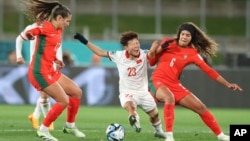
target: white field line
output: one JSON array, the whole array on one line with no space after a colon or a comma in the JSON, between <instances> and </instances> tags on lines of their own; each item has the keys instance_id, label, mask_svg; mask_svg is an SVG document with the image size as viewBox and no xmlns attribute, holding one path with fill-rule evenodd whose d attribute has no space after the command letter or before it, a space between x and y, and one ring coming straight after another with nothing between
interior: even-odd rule
<instances>
[{"instance_id":1,"label":"white field line","mask_svg":"<svg viewBox=\"0 0 250 141\"><path fill-rule=\"evenodd\" d=\"M207 130L201 130L197 131L191 130L178 130L173 132L178 133L210 133L208 134L212 133L211 131ZM34 132L37 130L27 129L6 129L8 130L4 129L1 130L0 128L0 132ZM92 129L85 129L87 130L83 130L81 131L94 132L101 132L99 131L103 129L98 130ZM151 133L153 133L153 130L142 130L142 132ZM62 130L54 130L51 132L62 132ZM126 130L126 132L134 132L132 129L130 130ZM105 132L105 129L102 130Z\"/></svg>"}]
</instances>

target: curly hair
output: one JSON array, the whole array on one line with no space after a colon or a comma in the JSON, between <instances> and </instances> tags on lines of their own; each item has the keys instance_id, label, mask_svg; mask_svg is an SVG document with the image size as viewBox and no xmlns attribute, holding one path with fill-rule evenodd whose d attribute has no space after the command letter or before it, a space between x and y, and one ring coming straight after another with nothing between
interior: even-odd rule
<instances>
[{"instance_id":1,"label":"curly hair","mask_svg":"<svg viewBox=\"0 0 250 141\"><path fill-rule=\"evenodd\" d=\"M60 3L61 2L55 1L54 1L36 0L20 0L21 2L21 8L27 16L29 20L37 22L41 22L41 21L54 19L59 15L60 15L64 18L71 14L70 10L65 6Z\"/></svg>"},{"instance_id":2,"label":"curly hair","mask_svg":"<svg viewBox=\"0 0 250 141\"><path fill-rule=\"evenodd\" d=\"M128 32L124 32L121 34L120 43L124 46L126 46L128 43L128 41L135 38L138 39L138 33L133 31L126 31Z\"/></svg>"},{"instance_id":3,"label":"curly hair","mask_svg":"<svg viewBox=\"0 0 250 141\"><path fill-rule=\"evenodd\" d=\"M216 56L217 51L218 47L218 44L212 39L196 25L194 23L190 22L187 22L180 25L177 31L177 41L179 40L182 27L185 25L189 27L193 33L191 34L192 38L191 41L190 45L191 44L197 49L199 53L208 57Z\"/></svg>"}]
</instances>

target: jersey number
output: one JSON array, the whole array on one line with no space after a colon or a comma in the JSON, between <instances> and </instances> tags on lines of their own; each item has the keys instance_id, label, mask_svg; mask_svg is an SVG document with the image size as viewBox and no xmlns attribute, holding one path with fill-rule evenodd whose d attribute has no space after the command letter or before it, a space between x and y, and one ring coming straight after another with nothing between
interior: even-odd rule
<instances>
[{"instance_id":1,"label":"jersey number","mask_svg":"<svg viewBox=\"0 0 250 141\"><path fill-rule=\"evenodd\" d=\"M170 64L169 63L170 67L173 67L176 60L176 58L172 58Z\"/></svg>"},{"instance_id":2,"label":"jersey number","mask_svg":"<svg viewBox=\"0 0 250 141\"><path fill-rule=\"evenodd\" d=\"M130 67L126 70L128 70L128 74L129 78L131 76L136 76L136 68L134 67Z\"/></svg>"}]
</instances>

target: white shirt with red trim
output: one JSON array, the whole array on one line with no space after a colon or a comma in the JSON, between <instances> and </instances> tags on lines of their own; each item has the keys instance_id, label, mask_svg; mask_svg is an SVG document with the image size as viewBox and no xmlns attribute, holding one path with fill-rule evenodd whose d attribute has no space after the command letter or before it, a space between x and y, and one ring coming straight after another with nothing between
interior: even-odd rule
<instances>
[{"instance_id":1,"label":"white shirt with red trim","mask_svg":"<svg viewBox=\"0 0 250 141\"><path fill-rule=\"evenodd\" d=\"M128 54L125 50L121 51L109 51L108 54L110 60L116 63L118 69L119 75L119 92L124 94L125 93L145 92L149 91L148 90L148 83L147 64L147 51L145 50L140 49L140 53L139 57L133 60L132 60L128 58Z\"/></svg>"}]
</instances>

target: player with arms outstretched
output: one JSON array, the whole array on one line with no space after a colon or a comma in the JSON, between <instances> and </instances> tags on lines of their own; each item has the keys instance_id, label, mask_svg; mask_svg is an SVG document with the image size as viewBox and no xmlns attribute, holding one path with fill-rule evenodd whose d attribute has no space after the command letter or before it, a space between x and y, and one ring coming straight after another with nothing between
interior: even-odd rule
<instances>
[{"instance_id":1,"label":"player with arms outstretched","mask_svg":"<svg viewBox=\"0 0 250 141\"><path fill-rule=\"evenodd\" d=\"M137 112L137 106L141 107L146 114L150 117L150 121L155 130L155 136L161 138L165 138L165 134L162 128L161 121L158 115L158 110L155 102L152 96L148 90L147 57L153 57L158 46L159 45L153 43L151 49L148 51L140 49L140 44L137 33L132 31L122 33L120 40L120 42L125 49L121 51L104 51L99 47L90 42L82 35L77 33L74 37L84 44L92 51L96 54L103 57L108 57L112 61L116 63L118 69L119 75L119 92L120 92L119 96L120 102L122 107L127 110L129 117L129 122L131 126L135 129L135 131L139 133L141 130L141 128L139 120L139 116Z\"/></svg>"},{"instance_id":2,"label":"player with arms outstretched","mask_svg":"<svg viewBox=\"0 0 250 141\"><path fill-rule=\"evenodd\" d=\"M153 57L149 58L150 65L157 65L155 69L152 73L150 84L150 90L157 100L164 103L163 111L164 115L165 126L167 138L166 141L174 141L173 133L174 113L174 109L175 105L180 105L189 109L193 111L198 114L202 120L212 131L217 137L221 141L229 141L229 136L225 135L221 129L215 118L205 105L194 94L183 86L180 81L179 77L186 66L190 64L194 64L196 65L211 78L221 84L228 88L232 89L236 91L243 91L236 83L231 83L226 80L218 73L208 65L203 59L200 54L206 55L207 57L215 55L217 47L217 45L214 40L211 39L194 24L192 23L183 23L179 28L177 32L177 38L164 38L161 43L154 58Z\"/></svg>"}]
</instances>

